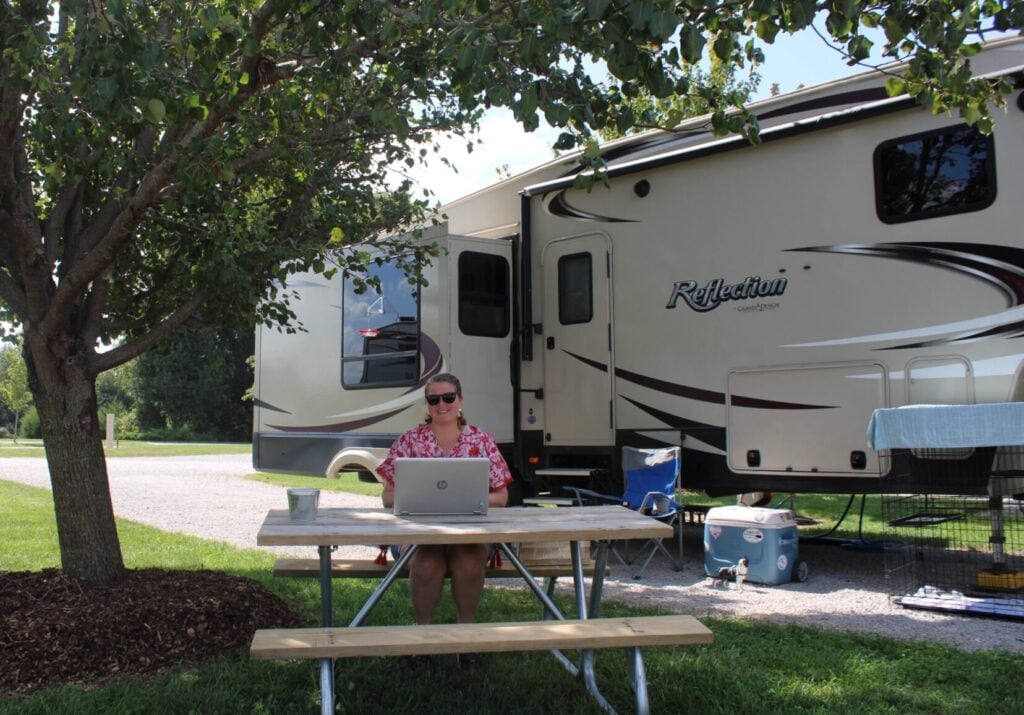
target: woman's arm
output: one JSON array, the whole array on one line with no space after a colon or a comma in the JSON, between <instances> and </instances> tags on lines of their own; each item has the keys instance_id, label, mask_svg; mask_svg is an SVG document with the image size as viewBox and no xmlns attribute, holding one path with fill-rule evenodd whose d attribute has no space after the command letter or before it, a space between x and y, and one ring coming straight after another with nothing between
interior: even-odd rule
<instances>
[{"instance_id":1,"label":"woman's arm","mask_svg":"<svg viewBox=\"0 0 1024 715\"><path fill-rule=\"evenodd\" d=\"M383 489L381 494L383 506L389 508L393 507L394 501L394 484L385 481L383 485Z\"/></svg>"},{"instance_id":2,"label":"woman's arm","mask_svg":"<svg viewBox=\"0 0 1024 715\"><path fill-rule=\"evenodd\" d=\"M488 504L491 507L505 507L508 502L508 491L507 486L504 486L499 489L489 493ZM386 503L385 506L389 506Z\"/></svg>"}]
</instances>

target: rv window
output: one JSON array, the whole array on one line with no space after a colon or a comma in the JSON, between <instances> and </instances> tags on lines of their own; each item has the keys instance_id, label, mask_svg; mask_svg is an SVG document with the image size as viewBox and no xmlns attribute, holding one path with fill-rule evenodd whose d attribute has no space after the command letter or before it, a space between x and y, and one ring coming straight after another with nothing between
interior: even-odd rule
<instances>
[{"instance_id":1,"label":"rv window","mask_svg":"<svg viewBox=\"0 0 1024 715\"><path fill-rule=\"evenodd\" d=\"M560 257L558 264L558 282L559 322L564 325L590 322L593 315L591 257L588 252Z\"/></svg>"},{"instance_id":2,"label":"rv window","mask_svg":"<svg viewBox=\"0 0 1024 715\"><path fill-rule=\"evenodd\" d=\"M502 256L473 252L463 252L458 258L458 321L461 332L466 335L489 337L506 337L510 327L509 310L509 264Z\"/></svg>"},{"instance_id":3,"label":"rv window","mask_svg":"<svg viewBox=\"0 0 1024 715\"><path fill-rule=\"evenodd\" d=\"M350 277L345 279L342 310L342 384L346 387L360 387L413 384L418 378L418 353L419 315L417 294L414 286L410 285L401 269L390 263L382 266L371 266L369 273L380 278L380 293L369 287L362 293L357 292L355 281Z\"/></svg>"},{"instance_id":4,"label":"rv window","mask_svg":"<svg viewBox=\"0 0 1024 715\"><path fill-rule=\"evenodd\" d=\"M992 204L996 195L994 144L992 137L983 135L973 128L963 125L888 141L878 146L874 155L877 215L884 223L898 223L981 210Z\"/></svg>"}]
</instances>

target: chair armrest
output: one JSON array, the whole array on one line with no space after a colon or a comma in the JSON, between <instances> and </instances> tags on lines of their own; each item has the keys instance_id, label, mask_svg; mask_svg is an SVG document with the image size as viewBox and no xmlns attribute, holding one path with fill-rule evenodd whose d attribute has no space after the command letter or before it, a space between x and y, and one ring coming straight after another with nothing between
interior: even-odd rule
<instances>
[{"instance_id":1,"label":"chair armrest","mask_svg":"<svg viewBox=\"0 0 1024 715\"><path fill-rule=\"evenodd\" d=\"M622 498L611 495L602 494L589 489L567 485L563 485L563 490L574 494L574 498L579 506L584 505L584 499L608 504L623 504Z\"/></svg>"},{"instance_id":2,"label":"chair armrest","mask_svg":"<svg viewBox=\"0 0 1024 715\"><path fill-rule=\"evenodd\" d=\"M663 492L653 491L647 493L642 502L638 511L647 514L652 504L663 508L659 509L657 516L662 517L674 514L683 507L682 505L675 502L673 497Z\"/></svg>"}]
</instances>

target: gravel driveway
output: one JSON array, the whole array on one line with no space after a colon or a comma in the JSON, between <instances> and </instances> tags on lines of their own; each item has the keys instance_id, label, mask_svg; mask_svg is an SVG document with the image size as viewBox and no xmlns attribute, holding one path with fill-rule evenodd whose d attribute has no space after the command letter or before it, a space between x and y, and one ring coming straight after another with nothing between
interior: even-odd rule
<instances>
[{"instance_id":1,"label":"gravel driveway","mask_svg":"<svg viewBox=\"0 0 1024 715\"><path fill-rule=\"evenodd\" d=\"M938 641L970 650L1000 650L1024 653L1024 622L949 615L903 608L892 603L886 591L882 555L817 544L800 544L800 557L810 565L810 577L806 582L771 586L747 583L741 593L731 585L713 588L703 573L702 526L685 526L686 557L683 572L672 572L657 556L641 580L633 580L630 570L614 562L605 586L606 596L638 605L655 606L693 615L731 616L878 634L905 639ZM285 489L243 479L253 471L248 454L163 458L116 458L107 460L115 514L162 529L222 541L244 548L255 548L256 534L268 508L285 508ZM0 478L46 488L50 481L43 458L5 458L0 461ZM335 507L379 506L377 498L323 491L320 504ZM370 547L343 547L338 553L353 557L372 557L377 550ZM274 548L266 549L275 553L315 556L313 548Z\"/></svg>"}]
</instances>

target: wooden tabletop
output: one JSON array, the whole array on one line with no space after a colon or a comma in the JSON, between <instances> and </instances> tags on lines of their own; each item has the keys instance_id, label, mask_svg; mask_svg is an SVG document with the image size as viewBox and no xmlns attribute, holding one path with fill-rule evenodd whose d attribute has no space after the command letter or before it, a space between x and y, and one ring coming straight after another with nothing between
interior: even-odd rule
<instances>
[{"instance_id":1,"label":"wooden tabletop","mask_svg":"<svg viewBox=\"0 0 1024 715\"><path fill-rule=\"evenodd\" d=\"M395 516L387 509L357 509L321 508L315 521L299 522L290 520L286 509L270 510L257 535L257 543L262 546L381 544L432 544L609 540L672 537L672 527L624 507L612 505L564 508L511 507L490 509L486 516L432 517Z\"/></svg>"}]
</instances>

